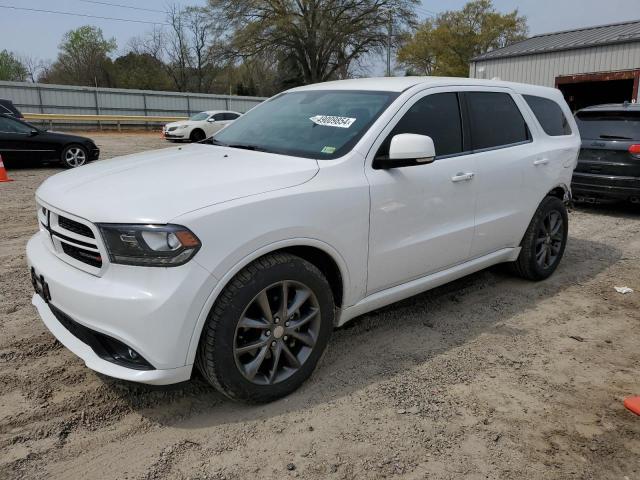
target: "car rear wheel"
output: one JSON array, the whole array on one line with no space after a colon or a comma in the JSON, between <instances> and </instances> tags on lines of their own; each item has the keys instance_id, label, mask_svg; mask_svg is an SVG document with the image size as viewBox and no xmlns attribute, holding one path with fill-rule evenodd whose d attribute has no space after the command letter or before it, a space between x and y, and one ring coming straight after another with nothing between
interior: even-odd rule
<instances>
[{"instance_id":1,"label":"car rear wheel","mask_svg":"<svg viewBox=\"0 0 640 480\"><path fill-rule=\"evenodd\" d=\"M564 253L568 237L568 215L564 202L556 197L548 196L542 201L533 217L521 243L521 251L519 257L512 265L514 272L524 278L537 281L548 278L556 269Z\"/></svg>"},{"instance_id":2,"label":"car rear wheel","mask_svg":"<svg viewBox=\"0 0 640 480\"><path fill-rule=\"evenodd\" d=\"M206 137L205 132L199 129L195 129L197 130L192 131L190 135L190 141L193 142L199 142L205 139Z\"/></svg>"},{"instance_id":3,"label":"car rear wheel","mask_svg":"<svg viewBox=\"0 0 640 480\"><path fill-rule=\"evenodd\" d=\"M210 313L202 333L196 362L199 369L210 383L229 398L254 403L271 401L293 392L310 376L325 349L333 327L335 305L331 289L326 279L314 265L299 257L288 254L278 253L262 257L237 274L220 295Z\"/></svg>"},{"instance_id":4,"label":"car rear wheel","mask_svg":"<svg viewBox=\"0 0 640 480\"><path fill-rule=\"evenodd\" d=\"M63 149L61 157L61 161L62 165L66 168L75 168L84 165L87 161L88 157L88 153L86 149L79 145L69 145Z\"/></svg>"}]
</instances>

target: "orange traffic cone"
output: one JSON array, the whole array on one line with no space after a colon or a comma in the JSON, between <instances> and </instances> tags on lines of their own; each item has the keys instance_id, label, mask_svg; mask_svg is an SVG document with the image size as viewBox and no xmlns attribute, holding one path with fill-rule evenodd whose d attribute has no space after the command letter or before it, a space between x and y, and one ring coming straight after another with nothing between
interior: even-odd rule
<instances>
[{"instance_id":1,"label":"orange traffic cone","mask_svg":"<svg viewBox=\"0 0 640 480\"><path fill-rule=\"evenodd\" d=\"M629 397L624 400L624 406L629 410L638 415L640 415L640 397Z\"/></svg>"},{"instance_id":2,"label":"orange traffic cone","mask_svg":"<svg viewBox=\"0 0 640 480\"><path fill-rule=\"evenodd\" d=\"M3 182L8 182L13 181L13 180L9 178L5 169L2 159L1 155L0 157L0 183Z\"/></svg>"}]
</instances>

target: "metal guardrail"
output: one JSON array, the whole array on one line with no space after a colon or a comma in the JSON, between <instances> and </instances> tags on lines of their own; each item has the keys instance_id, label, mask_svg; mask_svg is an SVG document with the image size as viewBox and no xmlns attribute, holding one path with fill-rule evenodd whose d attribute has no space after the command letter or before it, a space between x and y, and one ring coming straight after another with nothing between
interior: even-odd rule
<instances>
[{"instance_id":1,"label":"metal guardrail","mask_svg":"<svg viewBox=\"0 0 640 480\"><path fill-rule=\"evenodd\" d=\"M76 114L56 114L34 113L23 113L25 120L36 121L47 123L52 127L54 121L59 121L68 123L79 122L97 122L100 129L105 124L112 124L117 126L118 131L121 131L122 124L162 124L186 119L188 117L168 116L147 116L125 115L98 115Z\"/></svg>"}]
</instances>

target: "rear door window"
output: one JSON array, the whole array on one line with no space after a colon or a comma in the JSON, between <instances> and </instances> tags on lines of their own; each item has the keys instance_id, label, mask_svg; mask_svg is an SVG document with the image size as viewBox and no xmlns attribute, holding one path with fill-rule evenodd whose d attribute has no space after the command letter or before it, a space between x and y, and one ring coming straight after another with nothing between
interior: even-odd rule
<instances>
[{"instance_id":1,"label":"rear door window","mask_svg":"<svg viewBox=\"0 0 640 480\"><path fill-rule=\"evenodd\" d=\"M555 101L542 97L530 95L522 95L533 112L546 134L550 136L556 136L571 135L572 131L568 121L560 106Z\"/></svg>"},{"instance_id":2,"label":"rear door window","mask_svg":"<svg viewBox=\"0 0 640 480\"><path fill-rule=\"evenodd\" d=\"M576 118L582 139L599 140L640 140L640 110L636 111L628 111L586 111L578 112Z\"/></svg>"},{"instance_id":3,"label":"rear door window","mask_svg":"<svg viewBox=\"0 0 640 480\"><path fill-rule=\"evenodd\" d=\"M430 136L434 143L436 154L439 157L463 152L463 141L461 119L457 93L440 93L426 96L417 101L405 114L379 148L376 158L388 158L391 139L396 135L406 133L425 135Z\"/></svg>"},{"instance_id":4,"label":"rear door window","mask_svg":"<svg viewBox=\"0 0 640 480\"><path fill-rule=\"evenodd\" d=\"M527 124L512 97L508 93L492 92L465 92L469 119L472 145L473 150L478 150L502 147L530 141L531 138Z\"/></svg>"}]
</instances>

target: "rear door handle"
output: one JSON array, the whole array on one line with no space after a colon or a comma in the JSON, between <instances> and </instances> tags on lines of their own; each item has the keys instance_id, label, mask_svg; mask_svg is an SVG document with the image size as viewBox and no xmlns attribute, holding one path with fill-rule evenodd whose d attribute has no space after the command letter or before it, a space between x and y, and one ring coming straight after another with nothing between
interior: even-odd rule
<instances>
[{"instance_id":1,"label":"rear door handle","mask_svg":"<svg viewBox=\"0 0 640 480\"><path fill-rule=\"evenodd\" d=\"M473 179L475 174L471 172L467 173L460 172L451 178L452 182L456 183L458 182L469 181Z\"/></svg>"},{"instance_id":2,"label":"rear door handle","mask_svg":"<svg viewBox=\"0 0 640 480\"><path fill-rule=\"evenodd\" d=\"M549 164L549 159L547 158L543 158L541 159L536 160L532 163L536 166Z\"/></svg>"}]
</instances>

